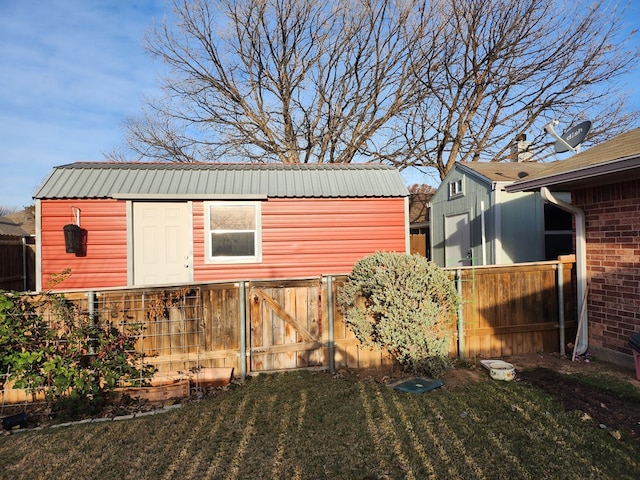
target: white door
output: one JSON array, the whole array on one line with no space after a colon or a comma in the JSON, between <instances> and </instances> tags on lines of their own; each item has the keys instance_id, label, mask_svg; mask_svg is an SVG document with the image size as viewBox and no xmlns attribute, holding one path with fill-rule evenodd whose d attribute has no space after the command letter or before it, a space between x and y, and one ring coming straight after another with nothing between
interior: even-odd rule
<instances>
[{"instance_id":1,"label":"white door","mask_svg":"<svg viewBox=\"0 0 640 480\"><path fill-rule=\"evenodd\" d=\"M472 254L470 237L469 214L465 213L454 215L445 217L445 267L451 267L471 265L471 258Z\"/></svg>"},{"instance_id":2,"label":"white door","mask_svg":"<svg viewBox=\"0 0 640 480\"><path fill-rule=\"evenodd\" d=\"M157 202L134 202L133 207L133 251L134 285L180 284L192 281L192 247L191 214L190 204L186 202Z\"/></svg>"}]
</instances>

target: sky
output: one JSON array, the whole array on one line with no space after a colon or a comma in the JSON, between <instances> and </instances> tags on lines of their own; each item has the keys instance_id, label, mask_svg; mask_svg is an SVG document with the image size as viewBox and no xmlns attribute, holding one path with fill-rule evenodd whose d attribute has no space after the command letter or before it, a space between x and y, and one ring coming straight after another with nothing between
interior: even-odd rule
<instances>
[{"instance_id":1,"label":"sky","mask_svg":"<svg viewBox=\"0 0 640 480\"><path fill-rule=\"evenodd\" d=\"M155 19L161 20L167 12L164 0L0 0L0 207L22 208L34 203L32 196L55 166L81 161L103 161L105 153L121 146L124 141L123 121L128 117L140 113L144 97L157 94L158 80L163 67L143 51L143 35ZM407 184L424 183L435 186L439 181L433 173L412 172L404 175ZM640 27L640 0L633 0L630 13ZM635 104L640 106L640 82L636 81ZM635 74L640 81L640 71Z\"/></svg>"}]
</instances>

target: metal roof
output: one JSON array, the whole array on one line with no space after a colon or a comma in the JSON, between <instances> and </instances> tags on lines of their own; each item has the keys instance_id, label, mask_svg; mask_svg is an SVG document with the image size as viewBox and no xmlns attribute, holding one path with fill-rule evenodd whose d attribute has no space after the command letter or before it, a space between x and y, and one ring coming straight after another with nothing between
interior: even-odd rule
<instances>
[{"instance_id":1,"label":"metal roof","mask_svg":"<svg viewBox=\"0 0 640 480\"><path fill-rule=\"evenodd\" d=\"M515 191L536 190L543 186L553 190L566 190L622 181L640 178L640 128L636 128L590 148L567 159L550 164L547 169L538 174L521 180L505 188L510 192Z\"/></svg>"},{"instance_id":2,"label":"metal roof","mask_svg":"<svg viewBox=\"0 0 640 480\"><path fill-rule=\"evenodd\" d=\"M215 199L349 197L402 197L410 195L398 170L392 167L378 164L296 164L166 163L82 162L55 167L33 196L37 199L88 198L154 199Z\"/></svg>"}]
</instances>

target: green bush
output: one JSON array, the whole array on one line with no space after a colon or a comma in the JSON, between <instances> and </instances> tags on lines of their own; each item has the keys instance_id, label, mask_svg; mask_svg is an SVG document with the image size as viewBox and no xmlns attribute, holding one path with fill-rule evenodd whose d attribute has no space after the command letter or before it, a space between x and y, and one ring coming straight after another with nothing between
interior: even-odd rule
<instances>
[{"instance_id":1,"label":"green bush","mask_svg":"<svg viewBox=\"0 0 640 480\"><path fill-rule=\"evenodd\" d=\"M410 371L438 376L449 366L450 325L460 300L454 284L439 267L421 256L395 253L376 253L357 262L343 287L338 290L337 300L347 323L363 345L386 348L400 364Z\"/></svg>"},{"instance_id":2,"label":"green bush","mask_svg":"<svg viewBox=\"0 0 640 480\"><path fill-rule=\"evenodd\" d=\"M54 333L43 319L36 313L34 304L29 301L27 297L0 291L0 375L0 387L2 387L10 377L15 379L19 376L15 373L21 371L19 381L23 378L29 378L34 391L46 385L46 378L40 375L43 363L55 350L54 341Z\"/></svg>"},{"instance_id":3,"label":"green bush","mask_svg":"<svg viewBox=\"0 0 640 480\"><path fill-rule=\"evenodd\" d=\"M136 380L145 384L153 373L153 368L143 364L143 356L135 350L135 339L141 325L117 325L97 319L92 322L87 313L80 312L64 296L45 293L36 298L8 292L0 292L0 367L5 379L12 380L14 388L23 388L32 393L43 391L54 408L64 408L93 413L104 406L119 383ZM49 311L51 318L47 321L41 315L41 311Z\"/></svg>"}]
</instances>

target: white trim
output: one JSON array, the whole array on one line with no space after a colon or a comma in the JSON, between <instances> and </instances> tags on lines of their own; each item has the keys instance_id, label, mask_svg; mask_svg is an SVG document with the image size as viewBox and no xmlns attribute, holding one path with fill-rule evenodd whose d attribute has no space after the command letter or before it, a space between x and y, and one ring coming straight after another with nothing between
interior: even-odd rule
<instances>
[{"instance_id":1,"label":"white trim","mask_svg":"<svg viewBox=\"0 0 640 480\"><path fill-rule=\"evenodd\" d=\"M485 204L483 200L481 200L480 205L481 227L481 237L482 259L482 265L487 265L486 246L486 236L485 213Z\"/></svg>"},{"instance_id":2,"label":"white trim","mask_svg":"<svg viewBox=\"0 0 640 480\"><path fill-rule=\"evenodd\" d=\"M133 223L133 202L129 200L126 203L126 225L127 259L127 286L134 286L134 268Z\"/></svg>"},{"instance_id":3,"label":"white trim","mask_svg":"<svg viewBox=\"0 0 640 480\"><path fill-rule=\"evenodd\" d=\"M449 181L447 185L448 199L454 199L459 198L464 196L465 184L464 177L460 177L460 178Z\"/></svg>"},{"instance_id":4,"label":"white trim","mask_svg":"<svg viewBox=\"0 0 640 480\"><path fill-rule=\"evenodd\" d=\"M405 227L405 253L409 254L411 253L410 240L410 221L409 212L410 206L409 197L404 197Z\"/></svg>"},{"instance_id":5,"label":"white trim","mask_svg":"<svg viewBox=\"0 0 640 480\"><path fill-rule=\"evenodd\" d=\"M194 250L194 239L193 216L193 201L187 201L188 219L189 238L188 247L188 251L189 259L186 260L189 264L189 282L193 284L195 276L194 271L195 267Z\"/></svg>"},{"instance_id":6,"label":"white trim","mask_svg":"<svg viewBox=\"0 0 640 480\"><path fill-rule=\"evenodd\" d=\"M111 195L112 198L122 200L152 200L156 201L167 200L171 201L200 200L262 200L267 199L267 194L217 194L213 193L201 194L170 194L160 193L156 194L138 193L116 192Z\"/></svg>"},{"instance_id":7,"label":"white trim","mask_svg":"<svg viewBox=\"0 0 640 480\"><path fill-rule=\"evenodd\" d=\"M494 264L499 265L503 263L502 229L502 197L500 187L496 185L493 190L494 199L493 203L494 207Z\"/></svg>"},{"instance_id":8,"label":"white trim","mask_svg":"<svg viewBox=\"0 0 640 480\"><path fill-rule=\"evenodd\" d=\"M204 235L205 245L204 260L205 264L235 264L258 263L262 263L262 249L261 202L251 201L212 201L208 202L204 202ZM220 206L224 207L241 206L253 206L255 211L255 228L254 233L255 251L253 256L211 257L211 232L210 227L211 223L210 214L210 206Z\"/></svg>"},{"instance_id":9,"label":"white trim","mask_svg":"<svg viewBox=\"0 0 640 480\"><path fill-rule=\"evenodd\" d=\"M35 287L37 292L42 291L42 234L41 211L41 200L37 199L35 201L35 220L36 234L35 241L36 245L35 252L36 259L35 266L36 283Z\"/></svg>"}]
</instances>

